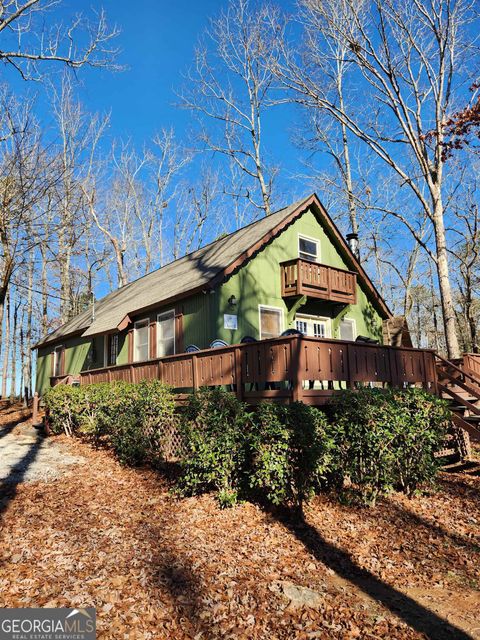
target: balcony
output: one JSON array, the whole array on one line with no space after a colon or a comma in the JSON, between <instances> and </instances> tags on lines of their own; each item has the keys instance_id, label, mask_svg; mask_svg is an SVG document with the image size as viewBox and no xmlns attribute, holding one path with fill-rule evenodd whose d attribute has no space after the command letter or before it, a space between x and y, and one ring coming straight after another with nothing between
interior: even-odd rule
<instances>
[{"instance_id":1,"label":"balcony","mask_svg":"<svg viewBox=\"0 0 480 640\"><path fill-rule=\"evenodd\" d=\"M357 273L301 259L294 259L280 263L282 283L282 298L305 296L343 304L356 304L356 295Z\"/></svg>"}]
</instances>

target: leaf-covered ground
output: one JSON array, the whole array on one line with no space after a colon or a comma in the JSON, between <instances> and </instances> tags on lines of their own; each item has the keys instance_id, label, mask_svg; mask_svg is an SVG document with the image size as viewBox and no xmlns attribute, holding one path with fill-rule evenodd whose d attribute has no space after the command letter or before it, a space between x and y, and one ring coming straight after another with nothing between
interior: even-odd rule
<instances>
[{"instance_id":1,"label":"leaf-covered ground","mask_svg":"<svg viewBox=\"0 0 480 640\"><path fill-rule=\"evenodd\" d=\"M372 510L340 505L327 497L318 497L307 508L306 523L300 526L280 514L268 513L250 503L222 512L210 496L180 500L170 495L168 481L152 471L121 468L109 452L94 449L87 444L56 437L59 457L63 452L83 458L87 463L67 467L52 480L28 482L18 479L3 486L0 507L0 607L50 606L96 606L98 638L124 639L255 639L448 638L480 638L480 539L480 478L474 475L442 474L436 493L413 498L393 494ZM30 445L31 464L35 464L35 452Z\"/></svg>"}]
</instances>

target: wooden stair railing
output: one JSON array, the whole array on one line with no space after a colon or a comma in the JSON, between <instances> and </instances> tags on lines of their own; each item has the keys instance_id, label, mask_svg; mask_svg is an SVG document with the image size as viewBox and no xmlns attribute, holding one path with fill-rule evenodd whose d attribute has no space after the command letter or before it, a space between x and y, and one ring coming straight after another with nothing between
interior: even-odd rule
<instances>
[{"instance_id":1,"label":"wooden stair railing","mask_svg":"<svg viewBox=\"0 0 480 640\"><path fill-rule=\"evenodd\" d=\"M452 406L453 418L455 425L466 431L475 441L480 441L480 385L475 376L464 370L460 367L440 356L436 354L436 365L438 380L438 389L442 397L448 398L455 405ZM468 398L461 395L459 389L468 394Z\"/></svg>"}]
</instances>

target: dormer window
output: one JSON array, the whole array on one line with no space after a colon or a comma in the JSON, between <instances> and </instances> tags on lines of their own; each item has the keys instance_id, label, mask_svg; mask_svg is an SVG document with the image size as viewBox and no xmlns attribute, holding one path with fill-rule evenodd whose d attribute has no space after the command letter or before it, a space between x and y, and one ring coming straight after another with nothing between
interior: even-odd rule
<instances>
[{"instance_id":1,"label":"dormer window","mask_svg":"<svg viewBox=\"0 0 480 640\"><path fill-rule=\"evenodd\" d=\"M315 262L319 262L319 241L315 239L304 236L299 235L298 239L299 243L299 259Z\"/></svg>"}]
</instances>

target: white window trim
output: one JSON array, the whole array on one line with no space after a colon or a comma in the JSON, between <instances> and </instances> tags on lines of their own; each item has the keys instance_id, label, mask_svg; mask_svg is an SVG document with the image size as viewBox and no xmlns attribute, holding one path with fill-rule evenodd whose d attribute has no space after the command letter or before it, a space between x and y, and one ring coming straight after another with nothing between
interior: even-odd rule
<instances>
[{"instance_id":1,"label":"white window trim","mask_svg":"<svg viewBox=\"0 0 480 640\"><path fill-rule=\"evenodd\" d=\"M175 313L175 309L171 309L157 314L156 340L156 351L157 357L161 357L158 355L159 333L159 326L160 318L167 316L172 316L174 324L173 339L173 343L174 347L173 350L173 354L176 354L176 340Z\"/></svg>"},{"instance_id":2,"label":"white window trim","mask_svg":"<svg viewBox=\"0 0 480 640\"><path fill-rule=\"evenodd\" d=\"M340 326L341 322L346 321L351 323L353 328L353 340L357 340L356 339L358 335L357 333L356 320L352 318L346 317L342 317L339 323L338 327L339 335L339 339L343 339L340 334L340 330L341 332Z\"/></svg>"},{"instance_id":3,"label":"white window trim","mask_svg":"<svg viewBox=\"0 0 480 640\"><path fill-rule=\"evenodd\" d=\"M53 354L54 358L53 367L53 376L55 377L59 376L64 375L65 372L57 374L56 372L57 366L57 359L59 354L60 354L60 358L62 357L62 353L65 349L65 345L61 344L54 347ZM61 360L60 363L61 365Z\"/></svg>"},{"instance_id":4,"label":"white window trim","mask_svg":"<svg viewBox=\"0 0 480 640\"><path fill-rule=\"evenodd\" d=\"M298 241L297 245L298 249L298 255L300 258L300 239L303 239L315 243L317 247L317 253L316 260L313 262L320 263L321 258L320 251L320 240L316 238L311 237L304 234L299 233L298 236Z\"/></svg>"},{"instance_id":5,"label":"white window trim","mask_svg":"<svg viewBox=\"0 0 480 640\"><path fill-rule=\"evenodd\" d=\"M263 310L278 311L280 314L280 331L279 336L284 330L284 310L280 307L273 306L269 305L261 305L261 303L258 307L258 328L259 332L260 340L262 339L261 324L261 311Z\"/></svg>"},{"instance_id":6,"label":"white window trim","mask_svg":"<svg viewBox=\"0 0 480 640\"><path fill-rule=\"evenodd\" d=\"M294 324L298 318L300 320L304 319L308 320L325 322L326 326L326 338L330 339L332 335L332 322L331 318L327 317L319 316L311 314L300 313L295 315L294 320Z\"/></svg>"},{"instance_id":7,"label":"white window trim","mask_svg":"<svg viewBox=\"0 0 480 640\"><path fill-rule=\"evenodd\" d=\"M148 329L147 334L147 360L151 359L150 358L150 321L147 317L147 319L139 320L134 323L134 330L133 335L134 333L133 350L133 361L136 362L144 362L136 359L137 334L137 328L141 327L146 325Z\"/></svg>"}]
</instances>

